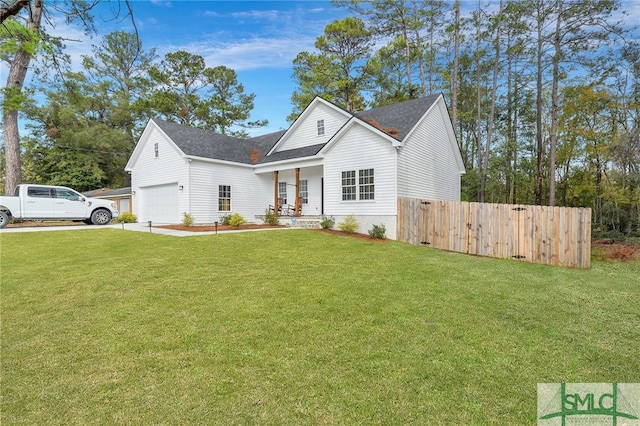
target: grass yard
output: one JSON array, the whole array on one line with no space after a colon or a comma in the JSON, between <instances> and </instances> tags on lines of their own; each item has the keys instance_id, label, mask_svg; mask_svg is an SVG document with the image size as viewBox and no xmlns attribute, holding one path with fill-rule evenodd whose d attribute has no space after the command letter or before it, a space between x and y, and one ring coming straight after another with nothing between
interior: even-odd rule
<instances>
[{"instance_id":1,"label":"grass yard","mask_svg":"<svg viewBox=\"0 0 640 426\"><path fill-rule=\"evenodd\" d=\"M1 425L167 424L280 425L536 424L537 382L640 382L640 263L594 262L591 270L576 270L462 255L394 242L377 242L302 230L253 232L181 238L113 229L1 234Z\"/></svg>"}]
</instances>

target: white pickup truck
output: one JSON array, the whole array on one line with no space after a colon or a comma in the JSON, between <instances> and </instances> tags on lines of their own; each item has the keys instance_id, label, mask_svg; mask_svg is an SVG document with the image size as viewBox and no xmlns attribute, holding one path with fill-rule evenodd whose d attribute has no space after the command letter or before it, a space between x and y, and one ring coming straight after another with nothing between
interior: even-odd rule
<instances>
[{"instance_id":1,"label":"white pickup truck","mask_svg":"<svg viewBox=\"0 0 640 426\"><path fill-rule=\"evenodd\" d=\"M11 219L44 220L64 220L83 221L88 224L103 225L108 224L113 218L118 216L117 204L108 200L89 198L67 187L30 184L22 184L15 189L15 196L0 196L0 229L6 227Z\"/></svg>"}]
</instances>

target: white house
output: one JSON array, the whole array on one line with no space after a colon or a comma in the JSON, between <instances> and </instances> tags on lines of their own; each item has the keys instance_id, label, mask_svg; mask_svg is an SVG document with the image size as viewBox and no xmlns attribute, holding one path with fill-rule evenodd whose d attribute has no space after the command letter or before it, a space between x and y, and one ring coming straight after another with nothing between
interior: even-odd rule
<instances>
[{"instance_id":1,"label":"white house","mask_svg":"<svg viewBox=\"0 0 640 426\"><path fill-rule=\"evenodd\" d=\"M150 119L124 170L131 172L133 212L142 222L181 223L184 212L190 213L196 224L213 223L225 215L238 212L250 222L259 220L270 207L282 205L281 213L302 218L308 217L333 216L338 224L348 215L354 215L360 224L359 232L365 233L374 225L384 224L389 238L396 238L397 198L402 197L459 200L461 175L465 170L442 94L421 98L353 114L318 97L313 100L288 130L247 139L241 139L155 119Z\"/></svg>"}]
</instances>

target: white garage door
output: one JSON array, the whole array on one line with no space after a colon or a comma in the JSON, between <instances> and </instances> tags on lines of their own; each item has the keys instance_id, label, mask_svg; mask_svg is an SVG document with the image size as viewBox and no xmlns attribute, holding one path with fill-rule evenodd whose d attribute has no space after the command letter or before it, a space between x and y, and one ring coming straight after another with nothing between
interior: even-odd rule
<instances>
[{"instance_id":1,"label":"white garage door","mask_svg":"<svg viewBox=\"0 0 640 426\"><path fill-rule=\"evenodd\" d=\"M159 223L180 223L178 197L179 192L177 183L145 187L140 189L141 195L141 216L140 220L145 222L150 220Z\"/></svg>"}]
</instances>

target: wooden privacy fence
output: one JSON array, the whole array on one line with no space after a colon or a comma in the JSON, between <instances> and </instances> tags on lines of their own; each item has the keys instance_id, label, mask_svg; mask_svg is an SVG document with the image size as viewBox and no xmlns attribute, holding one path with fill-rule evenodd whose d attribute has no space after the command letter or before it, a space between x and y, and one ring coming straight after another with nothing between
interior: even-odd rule
<instances>
[{"instance_id":1,"label":"wooden privacy fence","mask_svg":"<svg viewBox=\"0 0 640 426\"><path fill-rule=\"evenodd\" d=\"M400 197L398 201L398 240L418 245L426 245L434 248L482 256L501 258L510 258L529 262L590 269L591 234L591 209L542 206L443 201L429 200Z\"/></svg>"}]
</instances>

